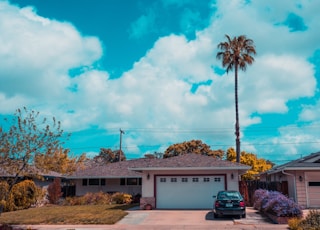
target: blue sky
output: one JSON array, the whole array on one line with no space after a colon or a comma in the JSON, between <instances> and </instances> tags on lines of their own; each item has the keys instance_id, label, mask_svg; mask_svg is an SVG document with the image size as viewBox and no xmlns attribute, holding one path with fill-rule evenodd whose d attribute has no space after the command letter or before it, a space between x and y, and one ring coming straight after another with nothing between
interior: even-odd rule
<instances>
[{"instance_id":1,"label":"blue sky","mask_svg":"<svg viewBox=\"0 0 320 230\"><path fill-rule=\"evenodd\" d=\"M198 138L213 148L226 150L235 145L234 126L234 72L226 74L216 56L218 43L225 40L224 34L232 36L244 35L254 40L257 53L254 64L244 72L239 72L239 98L241 137L241 149L280 164L320 150L320 95L319 91L320 71L319 15L317 11L320 7L319 1L265 0L260 1L160 0L18 0L0 1L0 116L7 116L23 106L39 111L44 116L54 116L62 122L62 129L73 134L66 145L74 154L86 153L90 156L98 154L100 147L119 149L119 128L125 131L122 140L122 148L128 158L142 157L146 153L163 152L169 145Z\"/></svg>"}]
</instances>

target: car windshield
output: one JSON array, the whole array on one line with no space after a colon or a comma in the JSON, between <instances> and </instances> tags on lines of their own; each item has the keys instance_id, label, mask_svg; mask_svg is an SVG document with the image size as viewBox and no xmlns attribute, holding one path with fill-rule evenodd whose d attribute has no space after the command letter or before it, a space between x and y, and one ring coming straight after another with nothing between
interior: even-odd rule
<instances>
[{"instance_id":1,"label":"car windshield","mask_svg":"<svg viewBox=\"0 0 320 230\"><path fill-rule=\"evenodd\" d=\"M221 200L225 200L236 199L240 199L240 197L239 193L235 192L220 192L218 195L218 199Z\"/></svg>"}]
</instances>

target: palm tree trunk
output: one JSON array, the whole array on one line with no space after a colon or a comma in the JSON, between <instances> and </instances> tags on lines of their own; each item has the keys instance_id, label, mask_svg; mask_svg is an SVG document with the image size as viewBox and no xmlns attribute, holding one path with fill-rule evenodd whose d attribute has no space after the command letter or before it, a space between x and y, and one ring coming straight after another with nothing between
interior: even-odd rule
<instances>
[{"instance_id":1,"label":"palm tree trunk","mask_svg":"<svg viewBox=\"0 0 320 230\"><path fill-rule=\"evenodd\" d=\"M240 163L240 128L239 121L238 104L238 64L236 60L235 67L235 104L236 122L235 126L236 144L236 162Z\"/></svg>"}]
</instances>

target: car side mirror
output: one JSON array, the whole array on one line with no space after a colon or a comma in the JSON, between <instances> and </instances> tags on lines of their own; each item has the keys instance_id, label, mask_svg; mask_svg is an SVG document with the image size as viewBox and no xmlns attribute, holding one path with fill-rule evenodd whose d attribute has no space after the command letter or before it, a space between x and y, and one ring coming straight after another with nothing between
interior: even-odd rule
<instances>
[{"instance_id":1,"label":"car side mirror","mask_svg":"<svg viewBox=\"0 0 320 230\"><path fill-rule=\"evenodd\" d=\"M215 196L211 196L214 198L216 198L216 195L213 195Z\"/></svg>"}]
</instances>

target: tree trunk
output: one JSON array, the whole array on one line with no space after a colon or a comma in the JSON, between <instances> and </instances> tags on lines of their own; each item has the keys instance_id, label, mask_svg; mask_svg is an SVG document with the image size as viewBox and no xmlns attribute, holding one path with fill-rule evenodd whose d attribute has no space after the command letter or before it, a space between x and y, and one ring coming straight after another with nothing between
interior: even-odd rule
<instances>
[{"instance_id":1,"label":"tree trunk","mask_svg":"<svg viewBox=\"0 0 320 230\"><path fill-rule=\"evenodd\" d=\"M235 104L236 122L235 126L236 144L236 162L240 163L240 128L239 121L238 104L238 64L236 60L235 67Z\"/></svg>"}]
</instances>

